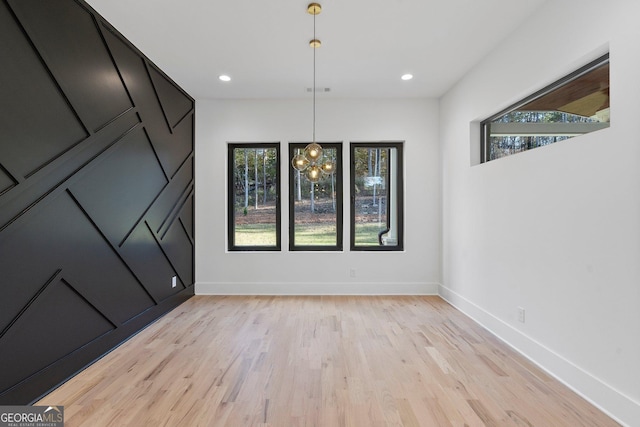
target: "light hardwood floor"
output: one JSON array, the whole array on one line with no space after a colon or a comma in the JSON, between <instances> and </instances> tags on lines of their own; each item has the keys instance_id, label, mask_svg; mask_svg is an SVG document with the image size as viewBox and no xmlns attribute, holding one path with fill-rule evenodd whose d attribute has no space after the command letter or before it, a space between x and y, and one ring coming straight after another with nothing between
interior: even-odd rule
<instances>
[{"instance_id":1,"label":"light hardwood floor","mask_svg":"<svg viewBox=\"0 0 640 427\"><path fill-rule=\"evenodd\" d=\"M195 296L38 402L39 405L65 405L65 426L283 426L613 426L618 424L515 352L438 297L347 297L341 296L295 297L231 297Z\"/></svg>"}]
</instances>

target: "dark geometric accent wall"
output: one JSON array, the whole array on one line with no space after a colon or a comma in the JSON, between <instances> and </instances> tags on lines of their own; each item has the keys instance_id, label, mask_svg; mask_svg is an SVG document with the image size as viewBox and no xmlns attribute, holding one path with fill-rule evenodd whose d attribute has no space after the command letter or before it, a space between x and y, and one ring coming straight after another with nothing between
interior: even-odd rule
<instances>
[{"instance_id":1,"label":"dark geometric accent wall","mask_svg":"<svg viewBox=\"0 0 640 427\"><path fill-rule=\"evenodd\" d=\"M171 80L92 9L80 0L0 0L0 311L0 404L29 404L192 295L194 275L194 144L194 100Z\"/></svg>"}]
</instances>

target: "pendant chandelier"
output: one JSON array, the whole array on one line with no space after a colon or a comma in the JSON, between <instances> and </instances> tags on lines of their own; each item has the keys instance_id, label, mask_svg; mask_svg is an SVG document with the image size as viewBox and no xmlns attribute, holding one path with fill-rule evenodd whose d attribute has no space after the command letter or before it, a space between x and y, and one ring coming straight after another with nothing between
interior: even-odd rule
<instances>
[{"instance_id":1,"label":"pendant chandelier","mask_svg":"<svg viewBox=\"0 0 640 427\"><path fill-rule=\"evenodd\" d=\"M324 159L322 146L316 142L315 130L316 118L316 49L321 46L321 42L316 37L315 28L316 30L315 20L316 16L321 12L321 5L317 3L312 3L308 5L307 12L313 16L313 38L308 44L314 49L313 54L313 122L312 142L306 146L303 152L295 155L292 161L293 168L300 172L304 172L304 176L312 183L318 182L324 176L334 173L335 165L328 159Z\"/></svg>"}]
</instances>

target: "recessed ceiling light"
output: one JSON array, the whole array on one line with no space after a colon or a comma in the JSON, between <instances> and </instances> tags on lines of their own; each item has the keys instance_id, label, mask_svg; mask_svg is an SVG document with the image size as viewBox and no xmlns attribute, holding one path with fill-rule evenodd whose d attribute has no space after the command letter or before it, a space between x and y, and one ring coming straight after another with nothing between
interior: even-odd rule
<instances>
[{"instance_id":1,"label":"recessed ceiling light","mask_svg":"<svg viewBox=\"0 0 640 427\"><path fill-rule=\"evenodd\" d=\"M220 75L219 78L219 80L226 82L230 81L231 80L230 76L226 75Z\"/></svg>"},{"instance_id":2,"label":"recessed ceiling light","mask_svg":"<svg viewBox=\"0 0 640 427\"><path fill-rule=\"evenodd\" d=\"M405 74L401 76L401 79L405 81L413 79L413 75L411 74Z\"/></svg>"}]
</instances>

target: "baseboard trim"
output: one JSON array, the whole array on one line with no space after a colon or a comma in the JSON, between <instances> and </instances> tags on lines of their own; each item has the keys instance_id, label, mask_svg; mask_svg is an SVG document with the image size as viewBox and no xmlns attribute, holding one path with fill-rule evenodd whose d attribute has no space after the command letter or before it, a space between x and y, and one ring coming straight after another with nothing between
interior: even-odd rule
<instances>
[{"instance_id":1,"label":"baseboard trim","mask_svg":"<svg viewBox=\"0 0 640 427\"><path fill-rule=\"evenodd\" d=\"M424 283L410 282L400 283L396 282L390 283L362 282L330 283L320 283L314 282L300 283L238 282L234 283L212 282L199 282L195 284L195 295L438 295L438 283Z\"/></svg>"},{"instance_id":2,"label":"baseboard trim","mask_svg":"<svg viewBox=\"0 0 640 427\"><path fill-rule=\"evenodd\" d=\"M608 415L620 424L627 426L637 425L640 415L640 404L612 387L527 335L447 287L440 285L438 294L442 298L479 324L519 353Z\"/></svg>"}]
</instances>

